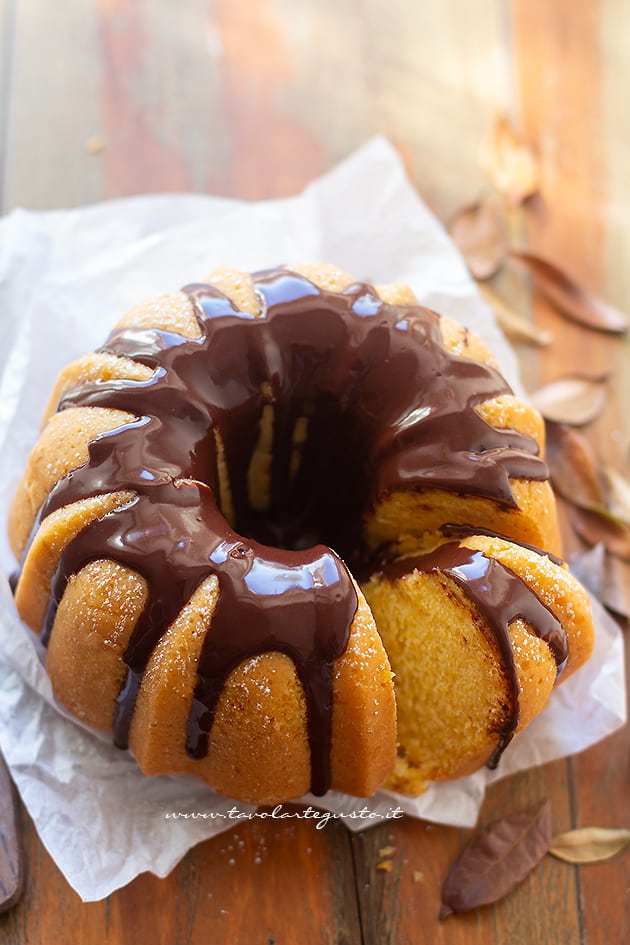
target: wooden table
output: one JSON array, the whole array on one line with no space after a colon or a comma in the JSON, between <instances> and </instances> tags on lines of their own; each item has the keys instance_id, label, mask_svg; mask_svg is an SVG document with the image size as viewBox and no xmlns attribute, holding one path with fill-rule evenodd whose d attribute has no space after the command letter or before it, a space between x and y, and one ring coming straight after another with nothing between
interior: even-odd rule
<instances>
[{"instance_id":1,"label":"wooden table","mask_svg":"<svg viewBox=\"0 0 630 945\"><path fill-rule=\"evenodd\" d=\"M628 107L630 8L623 0L476 0L318 0L188 0L176 4L167 0L0 0L0 171L2 210L66 206L144 191L193 190L252 198L290 194L378 130L391 137L423 197L442 218L487 188L477 164L477 148L498 107L506 110L541 156L542 193L514 216L513 227L522 243L561 261L595 291L630 310L630 112ZM468 834L411 820L384 824L355 837L336 823L316 832L310 822L252 823L195 848L166 881L145 874L104 902L82 905L43 849L25 812L21 813L27 861L27 888L22 903L0 920L1 942L162 943L393 943L613 944L629 940L630 851L605 864L578 869L547 858L519 890L497 906L437 923L441 882ZM556 832L578 825L629 826L630 735L626 729L581 756L523 774L493 788L482 810L484 823L549 795ZM522 350L523 372L528 388L579 367L615 372L610 407L589 433L598 450L627 474L630 432L628 344L566 324L509 272L498 279L503 292L556 334L557 343L542 351ZM394 846L392 872L376 870L384 846Z\"/></svg>"}]
</instances>

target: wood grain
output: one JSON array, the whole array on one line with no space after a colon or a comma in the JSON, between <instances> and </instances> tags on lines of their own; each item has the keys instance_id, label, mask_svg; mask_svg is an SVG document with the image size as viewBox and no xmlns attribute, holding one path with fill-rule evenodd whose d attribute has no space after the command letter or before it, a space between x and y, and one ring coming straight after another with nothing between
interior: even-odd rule
<instances>
[{"instance_id":1,"label":"wood grain","mask_svg":"<svg viewBox=\"0 0 630 945\"><path fill-rule=\"evenodd\" d=\"M630 33L630 6L615 0L600 0L600 22L598 31L602 63L606 64L601 76L602 103L601 108L601 126L605 144L604 171L607 198L606 217L606 239L603 270L608 294L612 301L627 308L630 297L630 272L626 262L630 253L630 229L627 224L630 214L630 111L627 107L627 62L628 53L627 38Z\"/></svg>"},{"instance_id":2,"label":"wood grain","mask_svg":"<svg viewBox=\"0 0 630 945\"><path fill-rule=\"evenodd\" d=\"M572 767L574 776L573 783L577 826L592 826L617 827L630 825L628 786L630 782L630 735L627 726L601 744L573 760ZM630 887L630 856L620 856L603 867L579 868L580 897L586 941L605 942L626 941L630 925L630 908L627 891ZM630 678L630 653L626 653L626 678Z\"/></svg>"},{"instance_id":3,"label":"wood grain","mask_svg":"<svg viewBox=\"0 0 630 945\"><path fill-rule=\"evenodd\" d=\"M103 157L103 189L108 196L155 191L208 190L208 170L220 154L219 137L212 134L212 122L217 113L217 60L211 54L206 31L206 4L197 0L184 4L138 3L133 0L98 0L95 24L99 46L99 90L103 108L103 126L107 144Z\"/></svg>"},{"instance_id":4,"label":"wood grain","mask_svg":"<svg viewBox=\"0 0 630 945\"><path fill-rule=\"evenodd\" d=\"M559 260L601 296L618 299L618 279L611 278L607 259L609 242L622 232L627 240L629 216L620 229L618 208L626 206L630 195L630 179L606 174L608 155L612 144L618 149L618 130L607 133L605 121L611 97L613 110L624 94L617 59L602 55L600 36L609 49L621 25L616 18L602 20L602 6L592 0L581 5L516 1L513 6L523 119L530 141L539 147L544 167L542 192L527 217L530 247ZM589 435L600 455L627 472L629 424L627 416L629 340L604 337L597 333L562 324L562 344L540 353L539 361L542 380L580 369L612 371L612 395L603 417L590 428ZM568 763L569 779L567 795L571 811L571 826L625 826L628 821L628 788L630 731L626 728ZM566 883L575 880L583 934L588 942L624 941L630 917L626 893L630 871L630 858L623 857L599 867L564 869ZM535 305L536 321L558 331L558 316L539 298Z\"/></svg>"},{"instance_id":5,"label":"wood grain","mask_svg":"<svg viewBox=\"0 0 630 945\"><path fill-rule=\"evenodd\" d=\"M598 41L600 33L599 4L594 0L575 6L567 0L553 4L516 0L512 3L523 127L527 137L541 157L542 179L541 194L528 205L527 228L531 249L558 262L591 290L608 298L610 289L605 279L609 221L616 218L617 199L630 200L630 180L626 175L625 190L607 193L606 160L604 150L607 140L603 129L604 93L603 71L608 77L614 64L603 60ZM630 395L627 366L630 354L629 341L605 337L569 324L540 299L536 300L537 321L562 336L562 351L556 347L540 353L541 382L575 370L614 373L617 396L606 416L592 428L594 442L617 466L628 463L629 430L620 409Z\"/></svg>"},{"instance_id":6,"label":"wood grain","mask_svg":"<svg viewBox=\"0 0 630 945\"><path fill-rule=\"evenodd\" d=\"M246 0L237 8L228 0L216 0L214 7L215 38L223 53L220 81L221 114L231 117L228 137L230 158L219 183L222 190L249 198L285 195L296 191L324 169L325 164L319 140L307 129L305 109L297 116L286 109L283 93L294 83L300 63L283 18L277 15L270 0ZM296 23L299 18L291 17L289 22Z\"/></svg>"},{"instance_id":7,"label":"wood grain","mask_svg":"<svg viewBox=\"0 0 630 945\"><path fill-rule=\"evenodd\" d=\"M477 918L470 922L470 917L459 917L454 923L439 923L437 917L440 906L440 891L449 866L460 852L460 830L438 827L410 819L403 822L375 827L353 838L357 876L357 888L361 909L364 945L379 945L384 942L444 943L482 945L488 926L482 922L477 937L470 937L471 927L479 924ZM384 860L392 860L391 872L378 868ZM378 852L393 847L393 852L384 856Z\"/></svg>"},{"instance_id":8,"label":"wood grain","mask_svg":"<svg viewBox=\"0 0 630 945\"><path fill-rule=\"evenodd\" d=\"M207 942L281 944L299 941L309 945L348 945L360 942L359 916L355 895L350 838L345 826L333 823L318 831L311 821L251 821L194 848L164 881L147 872L102 902L81 904L42 846L29 819L23 817L28 879L23 904L0 918L0 940L7 945L45 945L72 928L72 941L89 945L99 941L106 945L185 942L197 945Z\"/></svg>"},{"instance_id":9,"label":"wood grain","mask_svg":"<svg viewBox=\"0 0 630 945\"><path fill-rule=\"evenodd\" d=\"M579 905L574 875L547 858L518 890L500 904L438 922L441 887L449 868L472 833L408 820L402 823L379 826L353 839L365 945L382 942L447 943L451 945L484 945L488 943L525 945L541 940L570 945L580 941ZM565 763L543 767L499 783L490 790L481 817L481 825L550 797L554 813L554 830L559 832L570 827L570 812L567 806L568 771ZM391 871L379 871L379 850L393 846Z\"/></svg>"}]
</instances>

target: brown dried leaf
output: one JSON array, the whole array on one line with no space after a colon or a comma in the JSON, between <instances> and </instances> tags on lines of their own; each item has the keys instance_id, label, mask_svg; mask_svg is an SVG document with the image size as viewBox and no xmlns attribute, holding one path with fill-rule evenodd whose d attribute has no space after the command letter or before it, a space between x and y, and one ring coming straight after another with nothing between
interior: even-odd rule
<instances>
[{"instance_id":1,"label":"brown dried leaf","mask_svg":"<svg viewBox=\"0 0 630 945\"><path fill-rule=\"evenodd\" d=\"M617 309L587 292L568 275L555 265L539 256L529 253L510 251L510 257L525 266L537 289L544 296L567 318L581 325L597 330L616 333L625 333L629 326L628 317Z\"/></svg>"},{"instance_id":2,"label":"brown dried leaf","mask_svg":"<svg viewBox=\"0 0 630 945\"><path fill-rule=\"evenodd\" d=\"M507 244L504 226L495 208L488 201L471 204L462 208L455 214L448 227L451 236L463 256L470 271L475 278L482 280L491 278L498 270L506 258Z\"/></svg>"},{"instance_id":3,"label":"brown dried leaf","mask_svg":"<svg viewBox=\"0 0 630 945\"><path fill-rule=\"evenodd\" d=\"M630 617L630 562L609 553L601 543L592 548L571 557L571 569L576 578L608 609L623 617Z\"/></svg>"},{"instance_id":4,"label":"brown dried leaf","mask_svg":"<svg viewBox=\"0 0 630 945\"><path fill-rule=\"evenodd\" d=\"M549 345L553 339L552 332L541 329L511 308L504 299L487 284L477 283L479 289L483 297L493 310L497 322L508 337L517 342L523 341L542 346Z\"/></svg>"},{"instance_id":5,"label":"brown dried leaf","mask_svg":"<svg viewBox=\"0 0 630 945\"><path fill-rule=\"evenodd\" d=\"M549 801L545 800L534 807L514 814L497 821L474 837L451 868L442 889L442 906L439 917L444 918L454 913L467 911L496 901L504 897L521 883L547 853L551 839L551 810Z\"/></svg>"},{"instance_id":6,"label":"brown dried leaf","mask_svg":"<svg viewBox=\"0 0 630 945\"><path fill-rule=\"evenodd\" d=\"M575 426L582 426L591 422L601 414L606 402L605 378L589 378L576 375L559 379L546 385L530 395L530 400L547 420Z\"/></svg>"},{"instance_id":7,"label":"brown dried leaf","mask_svg":"<svg viewBox=\"0 0 630 945\"><path fill-rule=\"evenodd\" d=\"M574 505L570 510L570 520L575 531L586 543L592 546L601 542L612 554L630 561L630 526L615 517L606 509L590 508L581 508Z\"/></svg>"},{"instance_id":8,"label":"brown dried leaf","mask_svg":"<svg viewBox=\"0 0 630 945\"><path fill-rule=\"evenodd\" d=\"M615 613L626 618L630 617L630 562L606 552L606 560L601 589L599 599L604 606Z\"/></svg>"},{"instance_id":9,"label":"brown dried leaf","mask_svg":"<svg viewBox=\"0 0 630 945\"><path fill-rule=\"evenodd\" d=\"M607 479L609 496L608 506L611 514L630 525L630 482L615 470L610 467L605 467L604 471Z\"/></svg>"},{"instance_id":10,"label":"brown dried leaf","mask_svg":"<svg viewBox=\"0 0 630 945\"><path fill-rule=\"evenodd\" d=\"M569 426L547 420L546 427L546 453L545 458L550 470L551 477L555 490L572 504L585 508L606 508L608 495L603 472L588 441L581 433Z\"/></svg>"},{"instance_id":11,"label":"brown dried leaf","mask_svg":"<svg viewBox=\"0 0 630 945\"><path fill-rule=\"evenodd\" d=\"M481 168L499 192L503 194L512 205L516 206L539 189L539 170L538 163L531 150L513 128L505 115L501 113L497 117L489 135L481 144L479 155Z\"/></svg>"},{"instance_id":12,"label":"brown dried leaf","mask_svg":"<svg viewBox=\"0 0 630 945\"><path fill-rule=\"evenodd\" d=\"M570 863L586 864L599 862L609 859L619 853L630 844L630 829L610 829L595 827L588 827L573 830L560 834L552 839L549 851L553 856Z\"/></svg>"},{"instance_id":13,"label":"brown dried leaf","mask_svg":"<svg viewBox=\"0 0 630 945\"><path fill-rule=\"evenodd\" d=\"M623 617L630 617L630 562L608 552L602 543L571 557L571 569L576 578L608 609Z\"/></svg>"}]
</instances>

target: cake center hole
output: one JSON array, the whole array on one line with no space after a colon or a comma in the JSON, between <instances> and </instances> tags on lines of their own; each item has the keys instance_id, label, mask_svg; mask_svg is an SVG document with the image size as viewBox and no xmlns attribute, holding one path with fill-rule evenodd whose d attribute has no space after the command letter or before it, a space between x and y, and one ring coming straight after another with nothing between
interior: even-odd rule
<instances>
[{"instance_id":1,"label":"cake center hole","mask_svg":"<svg viewBox=\"0 0 630 945\"><path fill-rule=\"evenodd\" d=\"M257 441L243 484L231 471L229 481L233 512L233 525L240 534L261 543L290 550L302 550L317 544L328 545L344 558L355 556L360 542L362 518L367 498L365 437L361 436L360 423L331 399L328 403L318 402L316 406L304 405L299 412L279 406L266 405L262 412Z\"/></svg>"}]
</instances>

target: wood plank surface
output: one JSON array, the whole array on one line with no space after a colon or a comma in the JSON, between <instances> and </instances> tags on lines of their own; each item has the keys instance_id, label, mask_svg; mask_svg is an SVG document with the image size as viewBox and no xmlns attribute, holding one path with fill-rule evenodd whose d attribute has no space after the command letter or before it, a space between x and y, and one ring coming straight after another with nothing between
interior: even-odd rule
<instances>
[{"instance_id":1,"label":"wood plank surface","mask_svg":"<svg viewBox=\"0 0 630 945\"><path fill-rule=\"evenodd\" d=\"M606 52L629 20L622 4L614 4L615 16L595 0L576 5L562 0L554 4L515 1L513 8L521 108L525 133L542 157L542 189L527 217L530 248L560 262L594 292L629 307L629 285L617 271L628 267L610 266L610 257L620 260L618 243L630 250L630 175L608 176L610 155L622 146L624 129L607 124L607 115L619 112L618 103L626 100L625 81L618 59ZM563 323L543 300L535 299L535 318L540 325L561 333L562 342L539 354L539 369L541 382L576 371L595 374L611 371L610 396L604 415L588 429L588 436L600 455L627 474L630 451L630 429L627 406L630 401L630 340L608 337ZM570 826L630 826L629 784L630 730L626 728L568 763ZM607 865L580 869L562 864L555 870L575 879L583 936L587 942L626 941L629 933L630 911L627 894L630 878L630 858L625 856Z\"/></svg>"},{"instance_id":2,"label":"wood plank surface","mask_svg":"<svg viewBox=\"0 0 630 945\"><path fill-rule=\"evenodd\" d=\"M616 305L630 310L630 113L628 106L630 7L621 0L514 0L509 1L417 0L320 0L187 0L66 0L60 5L36 0L0 0L0 175L2 208L68 206L137 192L195 190L255 199L294 192L378 131L392 138L422 196L445 221L457 207L491 190L478 165L477 149L498 110L505 110L540 156L542 192L509 220L512 233L525 244L556 259ZM233 945L306 943L496 945L610 945L628 940L630 850L606 864L578 869L547 858L519 890L498 905L438 923L440 889L447 870L471 833L408 820L390 822L353 836L338 822L316 831L311 822L252 822L193 849L165 881L146 873L102 903L81 904L40 844L27 814L22 811L27 880L23 901L0 919L0 942L41 944L62 940L70 928L75 943L165 943ZM550 796L555 832L579 825L629 826L630 738L628 728L574 760L557 762L497 784L489 793L481 815L483 824ZM598 451L627 473L630 460L630 342L604 337L564 322L536 295L513 266L495 284L517 306L554 331L556 342L546 350L520 349L527 387L576 370L612 372L607 413L588 431Z\"/></svg>"},{"instance_id":3,"label":"wood plank surface","mask_svg":"<svg viewBox=\"0 0 630 945\"><path fill-rule=\"evenodd\" d=\"M42 846L26 813L22 815L25 842L27 879L24 898L18 907L0 918L0 942L7 945L64 941L64 930L72 929L72 942L109 945L171 945L175 942L261 943L267 945L299 941L311 945L344 945L360 941L360 929L348 830L338 823L317 831L308 821L252 821L194 848L164 881L147 872L104 901L84 904L70 888Z\"/></svg>"}]
</instances>

